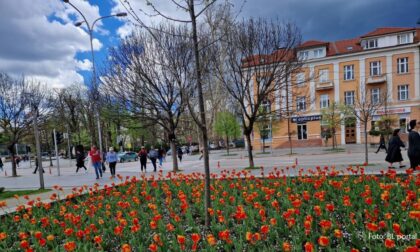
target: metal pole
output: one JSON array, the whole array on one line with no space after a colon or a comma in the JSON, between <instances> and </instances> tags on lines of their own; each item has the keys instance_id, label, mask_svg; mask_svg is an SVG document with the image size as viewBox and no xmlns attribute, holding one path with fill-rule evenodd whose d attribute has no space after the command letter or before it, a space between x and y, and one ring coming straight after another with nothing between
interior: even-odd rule
<instances>
[{"instance_id":1,"label":"metal pole","mask_svg":"<svg viewBox=\"0 0 420 252\"><path fill-rule=\"evenodd\" d=\"M53 129L54 139L55 150L56 162L57 166L58 176L60 176L60 169L59 162L58 153L58 149L56 135L56 131L57 130Z\"/></svg>"},{"instance_id":2,"label":"metal pole","mask_svg":"<svg viewBox=\"0 0 420 252\"><path fill-rule=\"evenodd\" d=\"M40 182L40 189L44 189L45 188L44 184L43 169L42 165L41 146L39 137L39 133L37 123L37 116L38 112L36 108L33 112L34 114L34 121L33 125L35 138L36 145L36 149L37 159L35 162L37 161L38 163L38 170Z\"/></svg>"},{"instance_id":3,"label":"metal pole","mask_svg":"<svg viewBox=\"0 0 420 252\"><path fill-rule=\"evenodd\" d=\"M271 141L270 150L272 157L273 155L273 151L272 149L273 143L274 139L273 141L273 136L272 131L273 133L272 128L272 115L270 115L270 133Z\"/></svg>"}]
</instances>

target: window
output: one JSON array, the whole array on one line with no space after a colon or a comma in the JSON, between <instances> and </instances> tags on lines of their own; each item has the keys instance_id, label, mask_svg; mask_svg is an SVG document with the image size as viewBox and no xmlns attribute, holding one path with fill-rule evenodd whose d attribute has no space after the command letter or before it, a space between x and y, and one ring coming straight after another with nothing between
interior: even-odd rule
<instances>
[{"instance_id":1,"label":"window","mask_svg":"<svg viewBox=\"0 0 420 252\"><path fill-rule=\"evenodd\" d=\"M309 51L303 51L299 52L299 54L300 58L304 60L308 59L309 55Z\"/></svg>"},{"instance_id":2,"label":"window","mask_svg":"<svg viewBox=\"0 0 420 252\"><path fill-rule=\"evenodd\" d=\"M314 57L317 58L324 56L323 55L323 49L317 49L315 50L314 51Z\"/></svg>"},{"instance_id":3,"label":"window","mask_svg":"<svg viewBox=\"0 0 420 252\"><path fill-rule=\"evenodd\" d=\"M399 122L400 128L400 132L402 133L406 133L407 119L405 118L400 118Z\"/></svg>"},{"instance_id":4,"label":"window","mask_svg":"<svg viewBox=\"0 0 420 252\"><path fill-rule=\"evenodd\" d=\"M408 100L408 85L399 85L398 88L398 100L401 101Z\"/></svg>"},{"instance_id":5,"label":"window","mask_svg":"<svg viewBox=\"0 0 420 252\"><path fill-rule=\"evenodd\" d=\"M378 104L380 101L380 89L378 88L375 88L371 89L371 103L374 104Z\"/></svg>"},{"instance_id":6,"label":"window","mask_svg":"<svg viewBox=\"0 0 420 252\"><path fill-rule=\"evenodd\" d=\"M297 111L305 111L306 109L306 101L304 96L300 96L302 97L297 97L296 100L296 105Z\"/></svg>"},{"instance_id":7,"label":"window","mask_svg":"<svg viewBox=\"0 0 420 252\"><path fill-rule=\"evenodd\" d=\"M381 63L380 61L376 61L374 62L370 62L370 76L377 76L381 75Z\"/></svg>"},{"instance_id":8,"label":"window","mask_svg":"<svg viewBox=\"0 0 420 252\"><path fill-rule=\"evenodd\" d=\"M328 78L329 73L328 69L322 69L320 70L319 71L319 82L321 83L328 82L329 78Z\"/></svg>"},{"instance_id":9,"label":"window","mask_svg":"<svg viewBox=\"0 0 420 252\"><path fill-rule=\"evenodd\" d=\"M296 76L296 82L298 86L302 86L305 85L305 73L297 73Z\"/></svg>"},{"instance_id":10,"label":"window","mask_svg":"<svg viewBox=\"0 0 420 252\"><path fill-rule=\"evenodd\" d=\"M400 73L408 73L408 57L403 57L405 58L398 58L397 61L397 68L398 66L397 72Z\"/></svg>"},{"instance_id":11,"label":"window","mask_svg":"<svg viewBox=\"0 0 420 252\"><path fill-rule=\"evenodd\" d=\"M404 44L409 43L409 34L400 34L402 35L398 35L398 44Z\"/></svg>"},{"instance_id":12,"label":"window","mask_svg":"<svg viewBox=\"0 0 420 252\"><path fill-rule=\"evenodd\" d=\"M345 93L344 91L345 105L354 105L354 91L346 91Z\"/></svg>"},{"instance_id":13,"label":"window","mask_svg":"<svg viewBox=\"0 0 420 252\"><path fill-rule=\"evenodd\" d=\"M302 140L307 139L307 125L305 124L299 124L297 125L298 133L298 140Z\"/></svg>"},{"instance_id":14,"label":"window","mask_svg":"<svg viewBox=\"0 0 420 252\"><path fill-rule=\"evenodd\" d=\"M270 101L266 100L264 100L261 104L261 105L263 112L263 113L267 114L271 113L271 105Z\"/></svg>"},{"instance_id":15,"label":"window","mask_svg":"<svg viewBox=\"0 0 420 252\"><path fill-rule=\"evenodd\" d=\"M354 78L354 65L345 65L344 68L344 80L353 80Z\"/></svg>"},{"instance_id":16,"label":"window","mask_svg":"<svg viewBox=\"0 0 420 252\"><path fill-rule=\"evenodd\" d=\"M366 49L377 48L378 46L378 40L376 39L370 39L372 40L368 40L366 44Z\"/></svg>"},{"instance_id":17,"label":"window","mask_svg":"<svg viewBox=\"0 0 420 252\"><path fill-rule=\"evenodd\" d=\"M320 96L320 106L321 110L323 108L328 108L329 106L329 98L328 94L324 94Z\"/></svg>"}]
</instances>

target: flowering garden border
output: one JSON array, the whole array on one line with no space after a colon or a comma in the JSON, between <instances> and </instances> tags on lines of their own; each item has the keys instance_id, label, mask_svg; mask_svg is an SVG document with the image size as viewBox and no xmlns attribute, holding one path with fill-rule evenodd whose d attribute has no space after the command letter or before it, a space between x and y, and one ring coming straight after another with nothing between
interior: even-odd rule
<instances>
[{"instance_id":1,"label":"flowering garden border","mask_svg":"<svg viewBox=\"0 0 420 252\"><path fill-rule=\"evenodd\" d=\"M397 176L395 172L389 171L380 176L366 175L363 167L349 167L346 172L357 176L343 175L332 167L317 167L305 174L299 169L297 177L286 177L290 168L275 170L266 175L263 168L259 178L244 170L222 171L220 175L212 174L211 188L212 208L208 210L212 217L211 225L208 230L204 227L203 174L195 173L188 175L169 173L164 177L162 173L148 179L144 176L140 179L118 176L120 183L100 189L98 183L91 187L74 188L72 194L60 200L60 186L55 186L56 193L50 198L55 203L45 203L25 197L26 205L17 206L16 212L0 217L0 251L48 251L52 250L81 251L101 250L106 251L193 251L197 250L216 251L358 251L380 251L393 250L418 251L420 240L416 233L420 228L420 202L419 195L420 175L414 175L410 169L405 176ZM5 207L4 203L0 203L0 207Z\"/></svg>"}]
</instances>

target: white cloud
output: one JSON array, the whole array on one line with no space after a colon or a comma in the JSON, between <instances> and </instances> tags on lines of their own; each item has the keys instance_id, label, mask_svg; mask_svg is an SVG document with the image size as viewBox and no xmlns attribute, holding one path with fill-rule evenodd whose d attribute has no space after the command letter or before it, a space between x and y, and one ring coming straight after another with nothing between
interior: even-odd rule
<instances>
[{"instance_id":1,"label":"white cloud","mask_svg":"<svg viewBox=\"0 0 420 252\"><path fill-rule=\"evenodd\" d=\"M0 41L0 72L4 72L14 76L24 75L39 80L45 81L48 86L63 87L78 82L83 82L83 77L76 71L90 69L92 63L88 60L78 61L74 56L79 52L90 52L89 35L84 29L75 27L73 23L77 19L75 10L66 5L60 0L21 0L17 1L0 1L0 33L2 37ZM74 4L84 13L89 22L100 16L98 7L90 5L87 1L73 0ZM103 44L98 40L94 38L93 43L94 50L100 50ZM97 31L104 33L100 20Z\"/></svg>"},{"instance_id":2,"label":"white cloud","mask_svg":"<svg viewBox=\"0 0 420 252\"><path fill-rule=\"evenodd\" d=\"M77 67L79 70L90 71L92 68L92 62L90 60L86 59L82 60L84 61L78 61L77 63Z\"/></svg>"}]
</instances>

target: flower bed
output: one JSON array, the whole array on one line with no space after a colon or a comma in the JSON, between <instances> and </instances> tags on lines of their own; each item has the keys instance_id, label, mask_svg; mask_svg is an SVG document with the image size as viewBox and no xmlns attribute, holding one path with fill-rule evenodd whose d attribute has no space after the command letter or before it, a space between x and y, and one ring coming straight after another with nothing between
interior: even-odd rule
<instances>
[{"instance_id":1,"label":"flower bed","mask_svg":"<svg viewBox=\"0 0 420 252\"><path fill-rule=\"evenodd\" d=\"M308 175L300 174L296 177L286 177L283 170L278 170L259 178L252 176L249 171L226 171L219 175L212 175L211 186L212 209L208 209L212 219L210 230L204 229L203 174L182 175L169 173L165 178L161 174L155 179L120 178L121 184L99 190L98 186L75 188L72 195L63 200L52 204L26 198L30 207L18 206L17 212L1 217L0 228L0 251L47 251L51 250L80 251L193 251L197 250L216 251L357 251L383 251L390 249L418 251L416 246L420 246L420 240L416 232L420 230L420 201L418 197L420 181L420 175L397 176L392 172L382 176L364 175L363 168L349 169L349 173L360 173L356 176L340 176L332 169L318 167Z\"/></svg>"}]
</instances>

